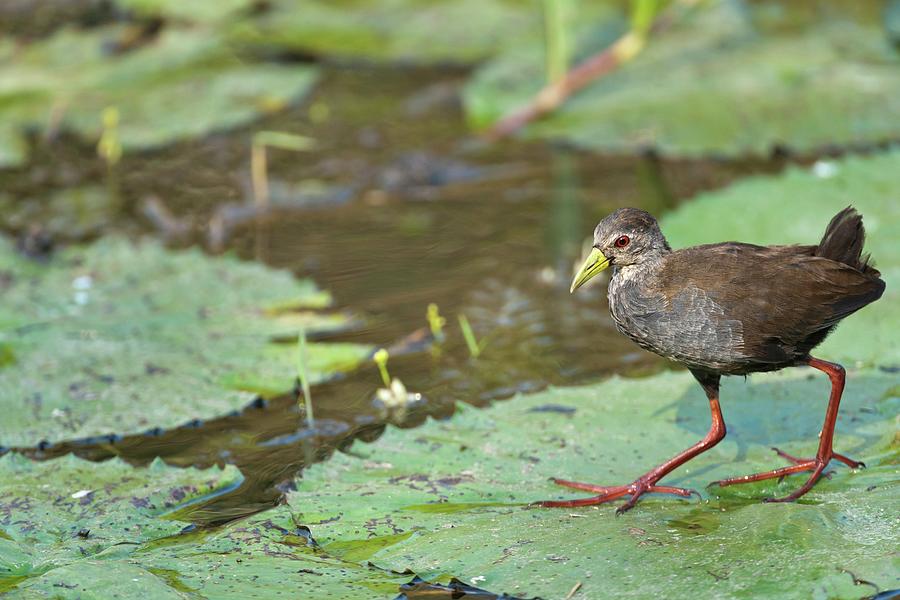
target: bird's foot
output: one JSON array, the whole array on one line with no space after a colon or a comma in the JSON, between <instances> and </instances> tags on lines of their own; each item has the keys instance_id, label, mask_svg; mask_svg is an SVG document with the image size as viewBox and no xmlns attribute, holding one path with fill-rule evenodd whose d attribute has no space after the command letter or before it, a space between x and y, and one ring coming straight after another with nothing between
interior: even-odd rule
<instances>
[{"instance_id":1,"label":"bird's foot","mask_svg":"<svg viewBox=\"0 0 900 600\"><path fill-rule=\"evenodd\" d=\"M857 461L843 455L836 453L832 453L832 459L843 463L853 469L862 468L866 468L866 464L861 461ZM792 455L786 453L777 448L773 447L772 450L779 456L796 465L797 464L809 463L814 461L814 459L808 459L798 458Z\"/></svg>"},{"instance_id":2,"label":"bird's foot","mask_svg":"<svg viewBox=\"0 0 900 600\"><path fill-rule=\"evenodd\" d=\"M789 495L781 498L765 498L764 502L791 502L797 500L811 489L821 476L830 477L831 473L824 470L833 458L853 468L865 468L865 464L851 459L841 454L833 453L825 459L806 459L795 457L776 448L772 448L778 455L794 465L759 473L715 481L711 485L722 487L743 483L747 483L776 478L780 480L789 475L804 472L812 472L805 484Z\"/></svg>"},{"instance_id":3,"label":"bird's foot","mask_svg":"<svg viewBox=\"0 0 900 600\"><path fill-rule=\"evenodd\" d=\"M591 497L560 501L549 500L536 503L536 506L554 508L571 508L597 505L609 502L630 494L630 499L616 510L616 514L621 514L633 508L641 496L646 493L664 493L687 497L694 495L700 497L699 493L694 490L676 487L655 485L656 481L640 478L630 484L618 486L602 486L565 480L556 478L550 478L554 483L561 486L598 494Z\"/></svg>"}]
</instances>

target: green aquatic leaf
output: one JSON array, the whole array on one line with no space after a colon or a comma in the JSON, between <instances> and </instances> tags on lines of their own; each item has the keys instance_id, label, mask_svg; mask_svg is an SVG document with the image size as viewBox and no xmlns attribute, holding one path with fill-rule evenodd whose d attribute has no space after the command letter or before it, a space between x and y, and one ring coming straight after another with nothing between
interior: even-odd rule
<instances>
[{"instance_id":1,"label":"green aquatic leaf","mask_svg":"<svg viewBox=\"0 0 900 600\"><path fill-rule=\"evenodd\" d=\"M525 31L540 33L540 12L533 3L516 0L444 0L421 2L414 0L355 0L351 1L311 0L300 4L283 3L259 18L236 25L231 35L233 39L252 46L287 49L342 59L420 64L460 63L471 64L489 56ZM585 8L591 10L596 1Z\"/></svg>"},{"instance_id":2,"label":"green aquatic leaf","mask_svg":"<svg viewBox=\"0 0 900 600\"><path fill-rule=\"evenodd\" d=\"M449 422L433 421L414 431L390 429L374 445L355 444L353 455L339 455L306 471L290 501L299 521L308 525L325 551L340 557L362 557L378 567L399 571L408 568L427 579L451 573L495 592L560 599L580 580L584 597L606 597L612 589L636 598L656 597L663 580L670 597L688 597L699 588L721 598L752 596L808 597L820 588L828 598L859 598L860 592L842 568L885 589L895 587L900 565L891 541L900 536L896 423L900 397L886 393L897 378L874 372L851 372L837 437L838 448L867 461L869 470L854 472L838 466L831 480L823 480L800 504L761 504L762 497L785 494L802 483L802 476L744 487L703 490L714 479L772 468L783 463L769 448L773 444L800 455L813 455L828 393L828 379L798 371L726 382L721 398L731 434L720 445L676 472L666 481L704 491L703 501L648 496L627 516L616 518L613 505L594 509L533 509L525 504L538 499L579 497L580 493L561 489L547 481L551 475L609 485L625 483L700 438L709 424L704 394L688 373L671 373L638 380L613 378L595 386L552 390L499 403L485 411L463 407ZM550 405L575 408L575 415L541 409Z\"/></svg>"},{"instance_id":3,"label":"green aquatic leaf","mask_svg":"<svg viewBox=\"0 0 900 600\"><path fill-rule=\"evenodd\" d=\"M20 257L7 241L0 242L2 342L16 360L0 370L0 405L5 416L0 423L0 444L9 446L32 445L43 439L54 441L98 435L136 433L152 427L173 427L191 419L214 417L244 406L262 388L273 394L291 390L295 379L292 345L301 326L311 332L346 328L347 317L337 314L320 314L308 310L327 306L331 298L308 280L296 280L288 273L229 258L211 258L196 250L172 252L153 242L134 243L115 238L63 251L44 264ZM309 348L309 378L315 382L355 366L371 349L355 344L310 343Z\"/></svg>"},{"instance_id":4,"label":"green aquatic leaf","mask_svg":"<svg viewBox=\"0 0 900 600\"><path fill-rule=\"evenodd\" d=\"M0 494L0 592L21 579L38 576L52 570L117 553L121 548L134 548L146 542L177 534L186 524L166 517L176 510L238 485L242 478L237 468L183 469L171 467L159 460L144 468L137 469L118 459L95 464L69 455L52 461L35 462L12 452L0 458L0 478L4 482Z\"/></svg>"},{"instance_id":5,"label":"green aquatic leaf","mask_svg":"<svg viewBox=\"0 0 900 600\"><path fill-rule=\"evenodd\" d=\"M97 142L102 131L102 110L114 105L120 114L116 137L126 152L157 147L248 123L262 115L275 112L298 100L315 82L318 70L308 65L290 65L247 62L218 32L201 27L167 26L158 36L128 51L115 52L111 49L125 34L124 26L107 26L88 30L62 29L46 39L25 44L18 52L0 53L0 161L8 167L25 162L21 136L28 130L44 131L62 129L73 130L89 142Z\"/></svg>"},{"instance_id":6,"label":"green aquatic leaf","mask_svg":"<svg viewBox=\"0 0 900 600\"><path fill-rule=\"evenodd\" d=\"M114 0L117 6L139 17L146 17L161 18L189 23L217 24L230 18L240 17L242 13L251 13L257 0L193 0L188 3L178 0Z\"/></svg>"},{"instance_id":7,"label":"green aquatic leaf","mask_svg":"<svg viewBox=\"0 0 900 600\"><path fill-rule=\"evenodd\" d=\"M146 468L133 468L118 459L96 464L69 456L46 462L34 462L12 453L0 459L0 480L5 481L0 492L0 593L7 592L17 598L140 598L152 600L174 598L269 598L288 590L305 597L393 597L410 576L390 573L327 555L316 548L305 532L294 523L285 506L217 529L179 534L187 524L179 521L180 509L236 486L242 479L233 466L203 470L170 468L159 460Z\"/></svg>"},{"instance_id":8,"label":"green aquatic leaf","mask_svg":"<svg viewBox=\"0 0 900 600\"><path fill-rule=\"evenodd\" d=\"M778 145L805 152L833 145L867 145L896 138L900 130L900 56L885 38L882 24L868 19L854 19L836 9L821 13L834 16L801 22L782 16L783 31L766 31L759 22L766 7L754 8L726 0L709 0L675 22L670 30L653 37L639 56L577 94L547 118L527 127L527 136L562 138L587 148L620 152L652 147L672 156L767 154ZM512 47L479 69L464 91L465 105L475 127L484 127L531 99L542 85L542 58L537 39ZM594 44L595 53L606 46Z\"/></svg>"},{"instance_id":9,"label":"green aquatic leaf","mask_svg":"<svg viewBox=\"0 0 900 600\"><path fill-rule=\"evenodd\" d=\"M896 191L900 185L900 152L891 152L883 155L865 158L854 157L833 161L821 161L811 168L791 168L781 176L749 178L718 192L704 194L665 217L660 225L673 247L732 240L762 244L818 244L829 221L839 210L851 204L863 215L867 234L865 251L869 252L887 285L883 298L844 321L816 352L820 357L850 365L900 365L900 341L895 333L900 329L900 247L900 206Z\"/></svg>"}]
</instances>

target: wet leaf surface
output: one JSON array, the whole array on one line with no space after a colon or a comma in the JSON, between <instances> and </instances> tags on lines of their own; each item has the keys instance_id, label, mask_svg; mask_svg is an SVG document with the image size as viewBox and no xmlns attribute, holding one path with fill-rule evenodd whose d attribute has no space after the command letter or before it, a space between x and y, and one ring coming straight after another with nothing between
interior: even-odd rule
<instances>
[{"instance_id":1,"label":"wet leaf surface","mask_svg":"<svg viewBox=\"0 0 900 600\"><path fill-rule=\"evenodd\" d=\"M897 138L900 109L900 57L886 38L877 8L882 2L867 3L864 11L853 6L861 3L829 3L829 9L792 11L783 5L816 3L744 3L715 0L702 4L666 31L650 40L645 50L635 59L581 91L548 118L527 128L527 135L565 139L587 148L627 152L650 147L678 156L767 154L778 146L806 153L829 146L869 145ZM475 126L486 126L533 97L543 84L543 56L538 38L512 47L479 70L465 92L466 107ZM615 40L614 36L597 37L601 26L595 23L594 31L583 34L580 43L596 52Z\"/></svg>"},{"instance_id":2,"label":"wet leaf surface","mask_svg":"<svg viewBox=\"0 0 900 600\"><path fill-rule=\"evenodd\" d=\"M867 462L869 469L853 473L839 465L831 480L823 480L800 504L761 504L763 497L787 494L802 483L803 475L775 483L705 490L704 486L715 479L773 468L783 464L768 447L777 445L799 455L813 455L828 393L828 380L799 371L753 378L752 383L729 379L722 392L723 408L731 432L724 442L666 479L668 483L702 490L703 502L648 496L631 512L617 519L612 505L591 509L528 509L526 502L580 496L550 484L551 475L600 484L623 484L701 438L709 424L703 392L688 373L667 374L639 380L612 379L592 387L553 390L500 403L487 410L464 409L448 422L433 421L413 432L391 429L373 445L356 444L353 456L341 455L307 470L290 500L299 520L309 525L323 549L339 556L357 556L363 547L372 564L394 570L410 569L427 580L451 572L488 589L523 596L562 597L580 580L584 597L599 597L611 590L634 597L653 597L663 580L672 596L690 595L692 590L705 589L724 598L747 594L807 596L820 588L836 599L861 596L841 567L886 589L896 585L899 564L891 542L900 536L895 415L900 404L893 377L868 372L851 372L837 436L838 449ZM578 407L577 416L530 410L550 402Z\"/></svg>"},{"instance_id":3,"label":"wet leaf surface","mask_svg":"<svg viewBox=\"0 0 900 600\"><path fill-rule=\"evenodd\" d=\"M0 458L0 475L6 483L0 491L0 592L11 591L18 597L91 598L174 598L197 597L234 598L269 598L282 593L311 594L321 598L392 597L409 577L330 557L318 549L305 528L295 525L285 507L215 530L198 530L180 534L186 523L177 521L179 510L240 483L240 473L234 468L201 470L172 468L159 461L139 470L117 460L96 464L69 456L53 461L36 463L14 454Z\"/></svg>"},{"instance_id":4,"label":"wet leaf surface","mask_svg":"<svg viewBox=\"0 0 900 600\"><path fill-rule=\"evenodd\" d=\"M86 247L72 247L44 263L21 258L5 241L0 248L0 270L2 277L0 319L3 341L13 359L0 368L1 406L5 416L0 425L0 443L7 446L30 446L42 440L56 441L98 435L135 433L155 427L169 428L196 418L210 418L240 408L257 394L280 393L291 390L296 376L296 335L301 327L312 333L339 330L348 322L343 315L315 312L329 304L331 297L307 280L296 280L288 273L229 258L208 258L198 251L170 252L153 242L134 243L113 237ZM352 368L371 351L362 344L310 343L308 355L310 380L320 381L339 371Z\"/></svg>"},{"instance_id":5,"label":"wet leaf surface","mask_svg":"<svg viewBox=\"0 0 900 600\"><path fill-rule=\"evenodd\" d=\"M437 64L444 63L471 64L488 56L521 33L523 29L540 31L540 14L531 4L517 0L438 0L425 3L409 0L335 2L327 0L312 0L299 5L283 3L257 19L237 24L231 34L235 40L257 47L283 49L335 59L416 64Z\"/></svg>"},{"instance_id":6,"label":"wet leaf surface","mask_svg":"<svg viewBox=\"0 0 900 600\"><path fill-rule=\"evenodd\" d=\"M172 468L157 460L147 468L137 469L117 459L101 463L86 462L71 455L53 461L35 462L16 454L0 456L0 477L4 482L0 494L0 591L7 589L21 578L39 577L60 568L80 573L84 577L112 569L120 579L131 575L128 569L119 570L103 563L109 556L127 555L144 543L177 534L186 524L165 517L179 508L239 484L242 477L236 467L214 468L205 470Z\"/></svg>"}]
</instances>

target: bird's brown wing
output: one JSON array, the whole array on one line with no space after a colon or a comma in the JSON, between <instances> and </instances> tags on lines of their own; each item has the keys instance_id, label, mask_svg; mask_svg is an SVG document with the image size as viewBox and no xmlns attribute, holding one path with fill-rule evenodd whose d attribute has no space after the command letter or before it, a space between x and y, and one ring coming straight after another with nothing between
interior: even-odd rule
<instances>
[{"instance_id":1,"label":"bird's brown wing","mask_svg":"<svg viewBox=\"0 0 900 600\"><path fill-rule=\"evenodd\" d=\"M880 297L885 285L877 276L866 274L844 264L814 255L816 246L760 246L730 242L678 250L679 260L668 261L658 283L670 294L689 285L699 287L722 309L724 319L740 321L742 333L742 353L753 364L785 365L805 356L816 345L821 342L840 320Z\"/></svg>"}]
</instances>

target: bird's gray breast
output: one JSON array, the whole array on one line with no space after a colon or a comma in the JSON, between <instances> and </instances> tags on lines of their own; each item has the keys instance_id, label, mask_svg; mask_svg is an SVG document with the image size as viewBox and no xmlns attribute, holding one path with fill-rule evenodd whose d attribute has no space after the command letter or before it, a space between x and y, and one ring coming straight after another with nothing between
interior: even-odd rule
<instances>
[{"instance_id":1,"label":"bird's gray breast","mask_svg":"<svg viewBox=\"0 0 900 600\"><path fill-rule=\"evenodd\" d=\"M652 273L629 273L627 268L615 272L610 284L608 294L610 310L618 330L646 349L691 367L728 371L744 358L742 322L731 318L712 295L689 282L678 289L669 291L668 295L652 285Z\"/></svg>"}]
</instances>

